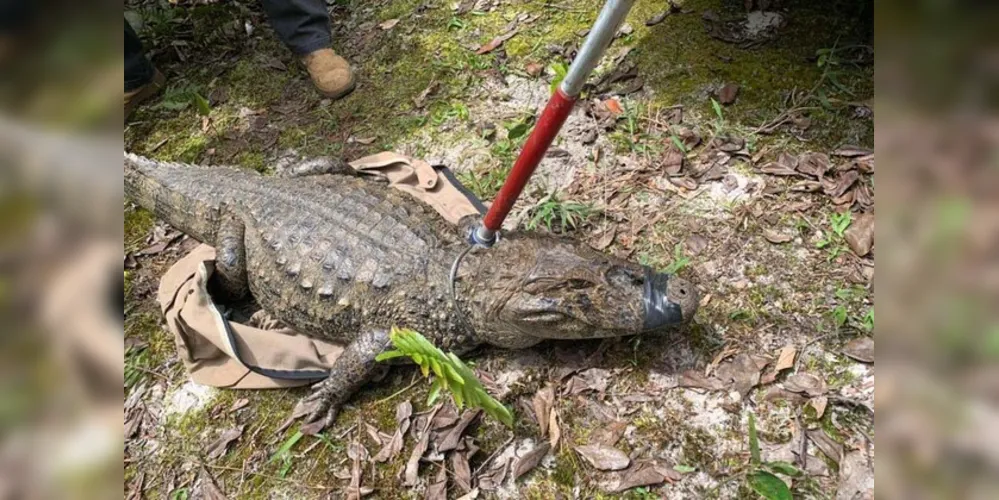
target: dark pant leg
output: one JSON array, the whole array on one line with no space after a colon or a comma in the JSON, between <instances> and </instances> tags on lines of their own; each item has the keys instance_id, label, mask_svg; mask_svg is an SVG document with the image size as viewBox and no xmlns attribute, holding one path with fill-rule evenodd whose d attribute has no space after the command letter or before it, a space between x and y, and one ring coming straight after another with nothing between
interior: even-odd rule
<instances>
[{"instance_id":1,"label":"dark pant leg","mask_svg":"<svg viewBox=\"0 0 999 500\"><path fill-rule=\"evenodd\" d=\"M134 90L151 81L154 74L154 70L151 64L145 56L141 42L126 19L124 22L124 60L125 66L124 87L124 91L127 92Z\"/></svg>"},{"instance_id":2,"label":"dark pant leg","mask_svg":"<svg viewBox=\"0 0 999 500\"><path fill-rule=\"evenodd\" d=\"M291 51L297 55L304 55L319 49L329 47L331 43L331 32L329 14L324 0L261 0L264 9L268 16L271 25L279 37Z\"/></svg>"}]
</instances>

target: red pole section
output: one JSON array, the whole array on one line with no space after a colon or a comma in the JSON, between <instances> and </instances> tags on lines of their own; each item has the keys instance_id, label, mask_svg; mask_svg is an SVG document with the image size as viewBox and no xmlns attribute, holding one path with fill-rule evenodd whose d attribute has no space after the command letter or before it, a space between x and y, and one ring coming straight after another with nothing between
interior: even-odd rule
<instances>
[{"instance_id":1,"label":"red pole section","mask_svg":"<svg viewBox=\"0 0 999 500\"><path fill-rule=\"evenodd\" d=\"M502 224L572 110L576 99L566 95L561 88L558 88L546 106L509 175L484 218L483 224L489 230L495 232L499 230Z\"/></svg>"}]
</instances>

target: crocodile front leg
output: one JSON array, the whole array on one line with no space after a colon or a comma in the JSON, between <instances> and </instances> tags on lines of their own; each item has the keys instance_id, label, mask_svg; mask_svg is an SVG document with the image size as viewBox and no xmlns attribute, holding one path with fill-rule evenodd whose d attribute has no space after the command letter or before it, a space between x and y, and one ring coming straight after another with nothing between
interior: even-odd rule
<instances>
[{"instance_id":1,"label":"crocodile front leg","mask_svg":"<svg viewBox=\"0 0 999 500\"><path fill-rule=\"evenodd\" d=\"M390 345L389 331L379 329L365 332L353 340L335 362L327 379L314 387L314 392L303 401L307 404L318 404L308 417L306 422L316 422L322 419L322 428L330 426L334 421L342 404L377 374L382 367L375 359L377 355L386 350Z\"/></svg>"},{"instance_id":2,"label":"crocodile front leg","mask_svg":"<svg viewBox=\"0 0 999 500\"><path fill-rule=\"evenodd\" d=\"M293 163L289 165L279 173L279 176L291 178L295 178L318 175L356 175L356 173L344 160L328 157L319 157L317 158L311 158Z\"/></svg>"},{"instance_id":3,"label":"crocodile front leg","mask_svg":"<svg viewBox=\"0 0 999 500\"><path fill-rule=\"evenodd\" d=\"M246 263L245 238L245 227L242 220L233 214L227 214L222 217L216 239L216 260L215 264L216 272L216 281L222 294L229 300L237 300L243 298L249 293Z\"/></svg>"}]
</instances>

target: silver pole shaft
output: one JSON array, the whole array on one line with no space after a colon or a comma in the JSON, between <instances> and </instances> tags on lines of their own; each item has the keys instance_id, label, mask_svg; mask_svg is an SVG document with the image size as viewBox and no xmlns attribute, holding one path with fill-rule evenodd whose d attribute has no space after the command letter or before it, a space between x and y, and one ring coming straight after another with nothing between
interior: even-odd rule
<instances>
[{"instance_id":1,"label":"silver pole shaft","mask_svg":"<svg viewBox=\"0 0 999 500\"><path fill-rule=\"evenodd\" d=\"M595 23L570 67L560 86L563 93L569 97L575 97L581 92L582 88L590 74L598 64L605 51L610 44L634 3L634 0L608 0L601 11Z\"/></svg>"}]
</instances>

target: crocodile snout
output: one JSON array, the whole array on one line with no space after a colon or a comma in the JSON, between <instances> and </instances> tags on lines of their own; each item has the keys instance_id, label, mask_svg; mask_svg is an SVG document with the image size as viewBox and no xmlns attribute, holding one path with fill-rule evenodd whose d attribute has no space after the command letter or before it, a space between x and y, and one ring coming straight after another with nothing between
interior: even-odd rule
<instances>
[{"instance_id":1,"label":"crocodile snout","mask_svg":"<svg viewBox=\"0 0 999 500\"><path fill-rule=\"evenodd\" d=\"M664 327L689 322L696 313L699 303L699 298L696 289L687 281L669 274L655 272L646 266L643 298L645 314L644 327L646 331L656 330Z\"/></svg>"}]
</instances>

